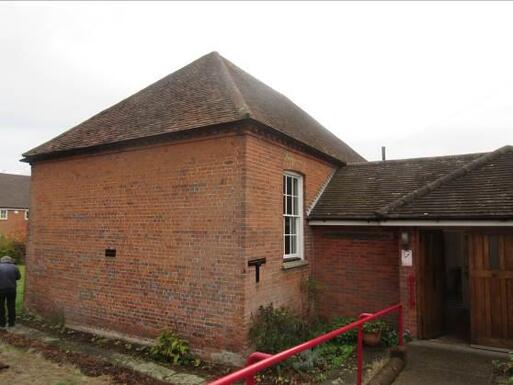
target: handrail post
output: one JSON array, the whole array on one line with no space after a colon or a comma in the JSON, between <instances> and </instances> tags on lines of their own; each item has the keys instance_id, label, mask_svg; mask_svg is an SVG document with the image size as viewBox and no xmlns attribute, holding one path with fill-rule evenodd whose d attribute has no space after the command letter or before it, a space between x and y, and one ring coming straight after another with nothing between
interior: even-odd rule
<instances>
[{"instance_id":1,"label":"handrail post","mask_svg":"<svg viewBox=\"0 0 513 385\"><path fill-rule=\"evenodd\" d=\"M357 385L361 385L362 383L363 360L363 326L359 324L358 328L357 339L357 379L356 383Z\"/></svg>"},{"instance_id":2,"label":"handrail post","mask_svg":"<svg viewBox=\"0 0 513 385\"><path fill-rule=\"evenodd\" d=\"M404 345L404 325L403 310L403 306L401 305L399 306L398 315L399 318L398 323L399 341L399 345L402 346Z\"/></svg>"},{"instance_id":3,"label":"handrail post","mask_svg":"<svg viewBox=\"0 0 513 385\"><path fill-rule=\"evenodd\" d=\"M356 383L357 385L361 385L362 384L363 372L363 323L358 326L357 343L357 379ZM364 319L370 315L369 313L362 313L359 317L360 319Z\"/></svg>"},{"instance_id":4,"label":"handrail post","mask_svg":"<svg viewBox=\"0 0 513 385\"><path fill-rule=\"evenodd\" d=\"M259 361L272 356L273 355L265 353L259 352L258 351L251 354L250 354L246 361L246 367L251 365ZM255 385L255 375L251 375L247 377L246 378L246 385Z\"/></svg>"}]
</instances>

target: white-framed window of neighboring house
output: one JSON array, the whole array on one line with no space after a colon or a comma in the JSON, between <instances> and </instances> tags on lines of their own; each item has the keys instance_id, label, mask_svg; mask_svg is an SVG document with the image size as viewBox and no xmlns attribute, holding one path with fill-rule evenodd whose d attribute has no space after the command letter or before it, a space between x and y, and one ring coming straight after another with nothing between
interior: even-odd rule
<instances>
[{"instance_id":1,"label":"white-framed window of neighboring house","mask_svg":"<svg viewBox=\"0 0 513 385\"><path fill-rule=\"evenodd\" d=\"M299 174L292 172L284 172L283 177L283 221L284 259L304 259L303 250L303 177Z\"/></svg>"},{"instance_id":2,"label":"white-framed window of neighboring house","mask_svg":"<svg viewBox=\"0 0 513 385\"><path fill-rule=\"evenodd\" d=\"M24 215L25 220L28 220L29 218L29 210L25 210Z\"/></svg>"},{"instance_id":3,"label":"white-framed window of neighboring house","mask_svg":"<svg viewBox=\"0 0 513 385\"><path fill-rule=\"evenodd\" d=\"M0 220L7 220L8 218L8 210L6 209L0 209Z\"/></svg>"}]
</instances>

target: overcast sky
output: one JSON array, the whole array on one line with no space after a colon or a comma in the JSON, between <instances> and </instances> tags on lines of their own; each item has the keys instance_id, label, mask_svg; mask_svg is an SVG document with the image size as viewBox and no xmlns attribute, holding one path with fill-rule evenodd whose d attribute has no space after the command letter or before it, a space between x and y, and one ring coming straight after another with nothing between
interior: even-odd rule
<instances>
[{"instance_id":1,"label":"overcast sky","mask_svg":"<svg viewBox=\"0 0 513 385\"><path fill-rule=\"evenodd\" d=\"M30 173L30 166L19 162L21 153L47 140L214 49L254 76L286 95L369 160L379 159L381 145L386 145L389 159L488 151L513 142L513 3L443 2L281 3L162 3L67 3L0 3L0 172Z\"/></svg>"}]
</instances>

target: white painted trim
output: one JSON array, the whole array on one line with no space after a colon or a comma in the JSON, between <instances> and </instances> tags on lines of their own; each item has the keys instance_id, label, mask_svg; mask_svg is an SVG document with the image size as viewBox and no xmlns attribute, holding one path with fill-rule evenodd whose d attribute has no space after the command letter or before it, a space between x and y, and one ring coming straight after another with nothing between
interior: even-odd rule
<instances>
[{"instance_id":1,"label":"white painted trim","mask_svg":"<svg viewBox=\"0 0 513 385\"><path fill-rule=\"evenodd\" d=\"M513 227L513 220L507 220L503 221L497 220L390 220L384 221L362 220L310 220L308 225L315 226L406 226L433 227L433 226L456 227Z\"/></svg>"},{"instance_id":2,"label":"white painted trim","mask_svg":"<svg viewBox=\"0 0 513 385\"><path fill-rule=\"evenodd\" d=\"M1 212L5 212L5 217L0 216L0 220L5 221L3 220L8 220L9 213L9 209L3 208L0 209Z\"/></svg>"},{"instance_id":3,"label":"white painted trim","mask_svg":"<svg viewBox=\"0 0 513 385\"><path fill-rule=\"evenodd\" d=\"M297 231L297 238L298 242L296 254L283 254L283 259L285 260L288 258L300 258L302 261L304 258L304 227L305 223L304 208L304 186L303 175L295 172L287 170L283 172L283 176L288 176L296 178L298 181L298 186L299 192L298 197L299 223ZM283 228L282 237L284 237L285 229L285 222L283 222ZM284 213L282 217L285 217ZM282 197L283 200L283 194Z\"/></svg>"},{"instance_id":4,"label":"white painted trim","mask_svg":"<svg viewBox=\"0 0 513 385\"><path fill-rule=\"evenodd\" d=\"M335 169L321 187L315 198L306 211L306 215L308 216L314 208L330 182L337 171L336 169Z\"/></svg>"}]
</instances>

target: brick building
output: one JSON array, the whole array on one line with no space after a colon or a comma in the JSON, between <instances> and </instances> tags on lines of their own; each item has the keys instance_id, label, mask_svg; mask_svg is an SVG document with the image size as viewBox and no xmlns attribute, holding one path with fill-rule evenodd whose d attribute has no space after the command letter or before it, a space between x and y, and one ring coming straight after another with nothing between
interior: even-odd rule
<instances>
[{"instance_id":1,"label":"brick building","mask_svg":"<svg viewBox=\"0 0 513 385\"><path fill-rule=\"evenodd\" d=\"M30 176L19 175L0 173L0 235L10 239L25 242L27 235L30 196Z\"/></svg>"},{"instance_id":2,"label":"brick building","mask_svg":"<svg viewBox=\"0 0 513 385\"><path fill-rule=\"evenodd\" d=\"M301 283L312 276L324 284L318 307L324 316L353 315L402 301L406 306L407 325L414 335L428 336L417 331L420 320L428 317L418 306L415 276L422 277L417 261L425 236L434 244L457 222L459 229L470 225L462 219L473 219L472 226L495 226L501 222L501 259L505 272L511 267L508 228L513 218L513 201L511 179L511 149L507 147L490 154L384 162L368 162L288 99L213 52L203 57L53 139L23 155L32 166L31 220L27 264L27 307L45 316L62 315L70 326L105 333L115 332L128 337L153 337L165 328L172 328L188 339L196 351L215 360L234 360L248 348L246 337L252 313L260 306L270 302L304 311L309 305ZM440 209L446 207L445 199L456 191L442 192L455 181L464 185L452 205L463 216L437 222L446 213L430 215L430 196L437 195ZM488 189L475 200L476 185L484 181L500 187ZM499 196L501 203L489 203ZM493 169L482 172L491 163Z\"/></svg>"}]
</instances>

